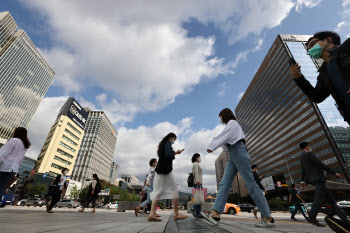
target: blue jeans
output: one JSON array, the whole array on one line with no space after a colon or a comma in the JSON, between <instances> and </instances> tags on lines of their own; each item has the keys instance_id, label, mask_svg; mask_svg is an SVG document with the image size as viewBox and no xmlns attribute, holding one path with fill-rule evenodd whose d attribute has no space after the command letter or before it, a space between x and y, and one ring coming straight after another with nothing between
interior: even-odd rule
<instances>
[{"instance_id":1,"label":"blue jeans","mask_svg":"<svg viewBox=\"0 0 350 233\"><path fill-rule=\"evenodd\" d=\"M1 201L5 191L5 187L7 183L14 174L13 172L0 172L0 203Z\"/></svg>"},{"instance_id":2,"label":"blue jeans","mask_svg":"<svg viewBox=\"0 0 350 233\"><path fill-rule=\"evenodd\" d=\"M143 202L142 202L140 206L143 208L147 205L151 203L150 193L154 190L150 187L147 187L146 191L147 189L147 200Z\"/></svg>"},{"instance_id":3,"label":"blue jeans","mask_svg":"<svg viewBox=\"0 0 350 233\"><path fill-rule=\"evenodd\" d=\"M196 216L200 216L201 209L201 205L196 205L195 203L192 208L194 209ZM204 188L202 186L202 185L194 184L194 189Z\"/></svg>"},{"instance_id":4,"label":"blue jeans","mask_svg":"<svg viewBox=\"0 0 350 233\"><path fill-rule=\"evenodd\" d=\"M213 209L219 213L222 214L226 204L232 183L238 171L240 173L253 200L258 207L263 217L269 218L271 214L271 211L266 199L253 177L251 166L250 157L243 142L238 142L233 145L228 145L229 153L229 160L219 187L219 191L214 204Z\"/></svg>"}]
</instances>

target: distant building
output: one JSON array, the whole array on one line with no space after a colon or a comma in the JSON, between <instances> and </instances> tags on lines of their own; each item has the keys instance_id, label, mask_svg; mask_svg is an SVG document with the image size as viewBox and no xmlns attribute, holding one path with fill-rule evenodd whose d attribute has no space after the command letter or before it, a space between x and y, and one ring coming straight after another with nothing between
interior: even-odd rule
<instances>
[{"instance_id":1,"label":"distant building","mask_svg":"<svg viewBox=\"0 0 350 233\"><path fill-rule=\"evenodd\" d=\"M7 142L10 138L13 131L16 127L23 127L28 128L30 122L34 114L52 82L55 75L54 71L41 55L24 30L17 30L18 26L9 12L0 12L0 147Z\"/></svg>"},{"instance_id":2,"label":"distant building","mask_svg":"<svg viewBox=\"0 0 350 233\"><path fill-rule=\"evenodd\" d=\"M35 159L31 159L31 158L25 156L23 159L22 163L20 165L18 170L19 176L19 178L23 178L29 175L34 168L36 161Z\"/></svg>"},{"instance_id":3,"label":"distant building","mask_svg":"<svg viewBox=\"0 0 350 233\"><path fill-rule=\"evenodd\" d=\"M125 181L130 184L138 184L139 182L139 181L134 175L128 174L123 174L122 176L121 174L121 179Z\"/></svg>"},{"instance_id":4,"label":"distant building","mask_svg":"<svg viewBox=\"0 0 350 233\"><path fill-rule=\"evenodd\" d=\"M113 184L114 184L114 183L118 177L118 174L120 166L114 162L112 162L110 171L109 182Z\"/></svg>"}]
</instances>

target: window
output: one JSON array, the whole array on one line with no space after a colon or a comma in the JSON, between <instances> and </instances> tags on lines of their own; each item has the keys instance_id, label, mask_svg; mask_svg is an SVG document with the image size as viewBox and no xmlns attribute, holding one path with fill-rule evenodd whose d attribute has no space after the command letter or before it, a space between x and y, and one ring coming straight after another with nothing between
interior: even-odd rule
<instances>
[{"instance_id":1,"label":"window","mask_svg":"<svg viewBox=\"0 0 350 233\"><path fill-rule=\"evenodd\" d=\"M72 144L72 145L76 146L79 145L64 135L61 137Z\"/></svg>"},{"instance_id":2,"label":"window","mask_svg":"<svg viewBox=\"0 0 350 233\"><path fill-rule=\"evenodd\" d=\"M77 133L80 135L83 134L71 124L68 122L67 125Z\"/></svg>"},{"instance_id":3,"label":"window","mask_svg":"<svg viewBox=\"0 0 350 233\"><path fill-rule=\"evenodd\" d=\"M60 145L73 152L77 151L74 149L62 142L60 142Z\"/></svg>"},{"instance_id":4,"label":"window","mask_svg":"<svg viewBox=\"0 0 350 233\"><path fill-rule=\"evenodd\" d=\"M75 139L79 141L81 139L78 137L70 131L67 129L65 129L66 134L67 133Z\"/></svg>"}]
</instances>

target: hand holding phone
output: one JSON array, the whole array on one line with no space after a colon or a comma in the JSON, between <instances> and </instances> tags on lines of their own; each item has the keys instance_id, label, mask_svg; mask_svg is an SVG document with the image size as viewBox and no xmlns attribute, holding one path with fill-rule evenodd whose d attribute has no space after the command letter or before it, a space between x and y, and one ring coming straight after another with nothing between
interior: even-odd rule
<instances>
[{"instance_id":1,"label":"hand holding phone","mask_svg":"<svg viewBox=\"0 0 350 233\"><path fill-rule=\"evenodd\" d=\"M295 65L296 63L295 59L292 57L291 59L290 57L289 64L291 67Z\"/></svg>"}]
</instances>

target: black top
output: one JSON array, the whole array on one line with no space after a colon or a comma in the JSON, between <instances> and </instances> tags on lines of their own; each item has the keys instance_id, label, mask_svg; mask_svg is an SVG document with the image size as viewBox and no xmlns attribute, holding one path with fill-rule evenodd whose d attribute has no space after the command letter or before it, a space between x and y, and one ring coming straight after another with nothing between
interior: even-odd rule
<instances>
[{"instance_id":1,"label":"black top","mask_svg":"<svg viewBox=\"0 0 350 233\"><path fill-rule=\"evenodd\" d=\"M319 181L324 182L325 182L325 178L324 171L326 171L334 175L336 174L333 170L321 162L316 156L316 155L311 152L309 152L303 151L300 160L302 170L302 174L301 181L305 182L306 183L311 183Z\"/></svg>"},{"instance_id":2,"label":"black top","mask_svg":"<svg viewBox=\"0 0 350 233\"><path fill-rule=\"evenodd\" d=\"M175 158L175 152L172 147L170 141L167 141L161 151L163 151L163 153L159 155L159 157L158 166L162 167L164 169L169 171L169 173L172 169L172 163Z\"/></svg>"},{"instance_id":3,"label":"black top","mask_svg":"<svg viewBox=\"0 0 350 233\"><path fill-rule=\"evenodd\" d=\"M295 204L293 205L296 205L301 204L301 200L295 195L297 195L297 191L296 189L292 189L290 195L291 193L291 202Z\"/></svg>"},{"instance_id":4,"label":"black top","mask_svg":"<svg viewBox=\"0 0 350 233\"><path fill-rule=\"evenodd\" d=\"M261 184L261 180L256 171L252 171L254 179L258 185L261 190L265 190L264 186Z\"/></svg>"}]
</instances>

